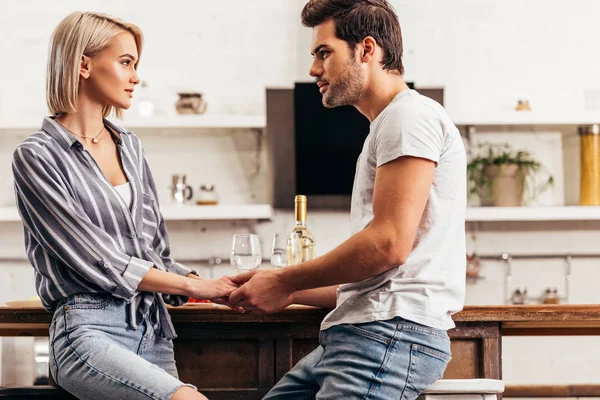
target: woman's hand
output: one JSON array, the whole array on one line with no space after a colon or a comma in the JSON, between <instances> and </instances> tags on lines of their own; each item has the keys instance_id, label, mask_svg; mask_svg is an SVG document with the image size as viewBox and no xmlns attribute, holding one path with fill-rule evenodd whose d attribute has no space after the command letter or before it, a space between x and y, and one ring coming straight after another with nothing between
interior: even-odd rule
<instances>
[{"instance_id":1,"label":"woman's hand","mask_svg":"<svg viewBox=\"0 0 600 400\"><path fill-rule=\"evenodd\" d=\"M195 299L202 299L211 300L228 296L231 292L239 287L239 286L226 277L208 280L198 279L190 279L188 283L188 297L191 297Z\"/></svg>"}]
</instances>

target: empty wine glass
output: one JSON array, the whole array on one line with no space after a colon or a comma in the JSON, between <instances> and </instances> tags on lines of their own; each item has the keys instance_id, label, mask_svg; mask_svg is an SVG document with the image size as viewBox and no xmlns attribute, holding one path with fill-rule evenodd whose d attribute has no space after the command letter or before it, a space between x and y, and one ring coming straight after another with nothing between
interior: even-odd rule
<instances>
[{"instance_id":1,"label":"empty wine glass","mask_svg":"<svg viewBox=\"0 0 600 400\"><path fill-rule=\"evenodd\" d=\"M231 263L238 271L245 272L256 269L260 266L262 259L261 248L258 236L254 234L235 234L233 238L232 248L230 260Z\"/></svg>"},{"instance_id":2,"label":"empty wine glass","mask_svg":"<svg viewBox=\"0 0 600 400\"><path fill-rule=\"evenodd\" d=\"M274 234L271 254L271 264L275 267L281 268L290 265L298 264L301 260L300 238L296 233L286 234L277 233Z\"/></svg>"},{"instance_id":3,"label":"empty wine glass","mask_svg":"<svg viewBox=\"0 0 600 400\"><path fill-rule=\"evenodd\" d=\"M297 250L299 246L299 239L295 235L291 242L289 240L289 235L287 234L275 233L273 237L273 241L270 261L273 266L279 268L294 264L295 256L298 252Z\"/></svg>"}]
</instances>

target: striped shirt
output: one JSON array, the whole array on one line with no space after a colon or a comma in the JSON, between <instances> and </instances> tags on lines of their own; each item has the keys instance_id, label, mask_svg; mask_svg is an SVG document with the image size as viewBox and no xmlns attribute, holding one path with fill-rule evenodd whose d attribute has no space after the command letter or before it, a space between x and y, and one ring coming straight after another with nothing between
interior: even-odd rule
<instances>
[{"instance_id":1,"label":"striped shirt","mask_svg":"<svg viewBox=\"0 0 600 400\"><path fill-rule=\"evenodd\" d=\"M79 140L51 117L45 117L40 130L23 141L14 152L13 167L17 205L24 225L25 244L27 255L35 271L36 289L46 310L53 311L60 300L76 293L109 293L129 303L128 324L136 329L147 314L158 335L168 339L176 337L166 305L182 305L187 301L187 297L137 291L138 285L151 267L185 276L193 271L172 260L165 222L160 212L155 184L138 137L132 133L104 119L104 124L118 134L113 135L124 171L131 186L132 198L130 207L106 178L91 155Z\"/></svg>"}]
</instances>

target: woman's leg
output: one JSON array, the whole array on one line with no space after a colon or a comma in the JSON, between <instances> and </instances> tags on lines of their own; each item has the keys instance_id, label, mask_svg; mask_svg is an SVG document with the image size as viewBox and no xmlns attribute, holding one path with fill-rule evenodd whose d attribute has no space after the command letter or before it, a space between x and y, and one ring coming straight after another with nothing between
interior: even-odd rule
<instances>
[{"instance_id":1,"label":"woman's leg","mask_svg":"<svg viewBox=\"0 0 600 400\"><path fill-rule=\"evenodd\" d=\"M142 337L142 329L133 330L126 327L122 304L117 301L80 298L75 302L68 302L56 311L51 328L50 336L51 348L51 372L57 384L77 397L88 400L125 399L131 400L142 399L179 399L182 393L191 399L203 399L194 389L188 388L198 396L187 395L183 383L161 368L144 359L135 353Z\"/></svg>"},{"instance_id":2,"label":"woman's leg","mask_svg":"<svg viewBox=\"0 0 600 400\"><path fill-rule=\"evenodd\" d=\"M146 360L150 362L179 380L179 378L174 357L173 342L156 335L149 322L146 320L144 326L144 333L140 342L137 354ZM176 390L170 400L184 400L191 399L206 400L207 398L201 394L191 385L183 385Z\"/></svg>"}]
</instances>

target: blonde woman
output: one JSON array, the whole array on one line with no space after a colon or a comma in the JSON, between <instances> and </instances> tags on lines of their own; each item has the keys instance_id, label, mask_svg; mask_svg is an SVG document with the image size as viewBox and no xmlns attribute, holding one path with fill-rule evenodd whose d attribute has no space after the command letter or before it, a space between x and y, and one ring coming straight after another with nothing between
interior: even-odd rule
<instances>
[{"instance_id":1,"label":"blonde woman","mask_svg":"<svg viewBox=\"0 0 600 400\"><path fill-rule=\"evenodd\" d=\"M35 272L36 289L46 309L54 313L50 329L50 363L52 375L59 386L81 399L206 399L192 387L179 381L174 358L172 339L176 336L165 304L183 305L189 296L226 302L226 298L237 286L227 279L203 280L195 277L192 271L171 259L166 227L158 206L156 188L139 139L131 132L104 119L113 111L118 117L128 107L139 79L136 71L142 49L142 33L136 26L102 14L77 12L69 15L58 25L51 40L47 73L47 102L52 116L44 118L40 129L19 145L14 154L13 167L17 203L24 225L26 250Z\"/></svg>"}]
</instances>

